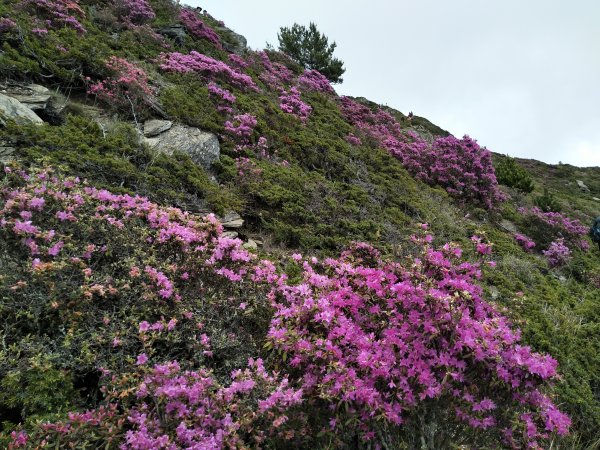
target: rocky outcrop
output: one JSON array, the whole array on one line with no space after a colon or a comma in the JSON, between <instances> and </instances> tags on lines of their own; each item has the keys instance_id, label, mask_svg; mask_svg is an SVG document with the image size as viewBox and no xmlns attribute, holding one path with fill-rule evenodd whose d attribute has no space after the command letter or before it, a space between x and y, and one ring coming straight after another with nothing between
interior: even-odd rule
<instances>
[{"instance_id":1,"label":"rocky outcrop","mask_svg":"<svg viewBox=\"0 0 600 450\"><path fill-rule=\"evenodd\" d=\"M32 123L40 125L44 123L42 119L28 107L23 104L17 99L0 93L0 124L5 125L5 121L2 119L11 119L20 124L25 124Z\"/></svg>"},{"instance_id":2,"label":"rocky outcrop","mask_svg":"<svg viewBox=\"0 0 600 450\"><path fill-rule=\"evenodd\" d=\"M580 190L583 192L589 193L590 191L589 187L581 180L576 180L576 182Z\"/></svg>"},{"instance_id":3,"label":"rocky outcrop","mask_svg":"<svg viewBox=\"0 0 600 450\"><path fill-rule=\"evenodd\" d=\"M234 212L228 212L221 220L223 227L227 229L238 228L242 228L244 221L240 215Z\"/></svg>"},{"instance_id":4,"label":"rocky outcrop","mask_svg":"<svg viewBox=\"0 0 600 450\"><path fill-rule=\"evenodd\" d=\"M184 26L180 24L174 24L162 28L156 31L160 34L169 38L173 39L176 45L180 46L184 44L187 35Z\"/></svg>"},{"instance_id":5,"label":"rocky outcrop","mask_svg":"<svg viewBox=\"0 0 600 450\"><path fill-rule=\"evenodd\" d=\"M6 163L10 161L15 150L14 147L13 147L0 143L0 163Z\"/></svg>"},{"instance_id":6,"label":"rocky outcrop","mask_svg":"<svg viewBox=\"0 0 600 450\"><path fill-rule=\"evenodd\" d=\"M172 128L172 122L167 120L163 120L153 119L154 120L149 120L144 123L144 128L143 132L145 137L154 137Z\"/></svg>"},{"instance_id":7,"label":"rocky outcrop","mask_svg":"<svg viewBox=\"0 0 600 450\"><path fill-rule=\"evenodd\" d=\"M52 97L51 91L43 86L35 84L28 85L15 85L9 86L2 90L2 93L16 99L25 106L34 111L37 111L46 109Z\"/></svg>"},{"instance_id":8,"label":"rocky outcrop","mask_svg":"<svg viewBox=\"0 0 600 450\"><path fill-rule=\"evenodd\" d=\"M61 123L63 119L61 116L63 110L67 102L61 95L53 92L41 85L35 84L7 83L0 86L0 93L12 98L20 102L24 106L35 112L38 117L46 122L57 124Z\"/></svg>"},{"instance_id":9,"label":"rocky outcrop","mask_svg":"<svg viewBox=\"0 0 600 450\"><path fill-rule=\"evenodd\" d=\"M233 31L226 27L217 27L216 30L224 34L228 38L222 41L223 48L230 53L234 53L238 55L241 55L245 53L247 49L247 39L243 36Z\"/></svg>"},{"instance_id":10,"label":"rocky outcrop","mask_svg":"<svg viewBox=\"0 0 600 450\"><path fill-rule=\"evenodd\" d=\"M189 155L193 162L209 170L212 164L218 160L220 156L220 147L218 139L215 134L194 128L181 125L175 125L153 137L145 137L144 140L150 147L170 155L175 151L180 151ZM157 127L151 127L156 131ZM146 130L146 124L143 129Z\"/></svg>"}]
</instances>

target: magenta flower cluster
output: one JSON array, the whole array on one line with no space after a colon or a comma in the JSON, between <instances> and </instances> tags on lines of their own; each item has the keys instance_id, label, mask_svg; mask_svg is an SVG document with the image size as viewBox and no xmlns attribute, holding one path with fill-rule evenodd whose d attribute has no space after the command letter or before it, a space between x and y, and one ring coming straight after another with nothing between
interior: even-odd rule
<instances>
[{"instance_id":1,"label":"magenta flower cluster","mask_svg":"<svg viewBox=\"0 0 600 450\"><path fill-rule=\"evenodd\" d=\"M17 7L31 11L45 19L49 27L57 28L69 27L82 34L87 31L80 22L81 19L85 18L85 14L79 5L78 0L22 0L18 3Z\"/></svg>"},{"instance_id":2,"label":"magenta flower cluster","mask_svg":"<svg viewBox=\"0 0 600 450\"><path fill-rule=\"evenodd\" d=\"M287 378L279 378L266 371L261 360L250 360L248 369L234 371L231 376L232 380L230 386L221 386L208 370L183 371L176 361L154 366L137 386L137 403L126 413L130 428L126 433L121 449L195 448L204 449L240 448L249 444L247 436L258 445L269 435L284 435L287 427L283 426L288 420L287 412L294 406L302 402L302 391L290 387Z\"/></svg>"},{"instance_id":3,"label":"magenta flower cluster","mask_svg":"<svg viewBox=\"0 0 600 450\"><path fill-rule=\"evenodd\" d=\"M308 91L312 91L319 92L327 94L335 94L335 92L331 85L329 81L326 77L316 70L306 70L298 79L298 83L301 88Z\"/></svg>"},{"instance_id":4,"label":"magenta flower cluster","mask_svg":"<svg viewBox=\"0 0 600 450\"><path fill-rule=\"evenodd\" d=\"M187 8L183 8L180 13L179 18L189 33L193 36L199 39L204 39L212 43L218 48L222 48L221 41L217 33L204 23L193 10Z\"/></svg>"},{"instance_id":5,"label":"magenta flower cluster","mask_svg":"<svg viewBox=\"0 0 600 450\"><path fill-rule=\"evenodd\" d=\"M401 263L386 261L369 244L357 243L337 258L317 259L294 254L289 262L298 267L300 281L292 282L268 260L259 261L242 247L242 241L224 236L222 227L212 215L202 219L178 209L160 207L144 198L116 194L82 185L78 179L57 177L50 171L15 172L8 168L0 196L0 231L30 252L31 272L53 276L60 264L78 264L85 275L84 297L120 295L110 280L93 282L94 267L86 264L95 252L107 252L107 246L73 242L69 226L90 215L117 232L146 226L148 246L165 246L186 259L185 265L167 264L130 268L129 277L145 287L140 301L170 302L184 306L199 295L193 290L184 291L185 285L198 286L202 271L208 271L232 286L261 289L274 312L267 335L267 346L283 357L280 375L268 374L260 360L251 360L248 370L234 372L228 386L221 385L207 369L183 370L175 360L152 365L151 352L138 353L128 372L108 376L104 405L91 412L70 414L68 422L43 425L34 436L15 431L12 444L16 448L42 441L64 444L70 435L108 436L123 449L156 448L224 448L261 447L269 439L290 440L322 430L309 430L297 408L322 404L333 435L348 427L359 430L365 440L377 440L377 427L402 427L419 408L441 400L465 426L499 435L512 448L540 449L555 433L565 435L571 422L544 393L547 385L557 378L557 361L520 343L520 333L485 299L477 280L482 276L479 264L461 260L462 249L452 242L436 249L425 228L412 240L422 252ZM178 328L178 321L142 321L136 328L141 337ZM490 255L492 246L481 236L471 238L479 255ZM202 335L201 340L203 351L209 351L210 336ZM116 337L112 347L121 345Z\"/></svg>"},{"instance_id":6,"label":"magenta flower cluster","mask_svg":"<svg viewBox=\"0 0 600 450\"><path fill-rule=\"evenodd\" d=\"M431 144L413 131L404 132L394 116L380 108L373 110L347 97L343 97L340 101L342 111L346 118L367 138L386 149L399 160L413 176L431 185L440 185L451 195L463 201L467 201L491 208L508 197L499 189L491 159L491 152L479 146L475 140L467 136L460 140L452 136L436 138Z\"/></svg>"},{"instance_id":7,"label":"magenta flower cluster","mask_svg":"<svg viewBox=\"0 0 600 450\"><path fill-rule=\"evenodd\" d=\"M106 67L114 74L106 79L89 85L87 93L97 96L108 103L116 103L127 107L134 104L144 103L155 94L156 90L151 84L145 71L127 60L112 55L106 63Z\"/></svg>"},{"instance_id":8,"label":"magenta flower cluster","mask_svg":"<svg viewBox=\"0 0 600 450\"><path fill-rule=\"evenodd\" d=\"M289 91L282 90L280 97L279 95L280 108L287 113L295 116L303 122L306 122L312 110L311 106L302 101L300 91L296 87L292 87Z\"/></svg>"},{"instance_id":9,"label":"magenta flower cluster","mask_svg":"<svg viewBox=\"0 0 600 450\"><path fill-rule=\"evenodd\" d=\"M255 59L259 59L259 62L262 67L262 71L259 77L261 81L262 81L273 90L280 90L293 82L294 76L291 70L282 64L277 62L273 63L266 52L262 51L254 55Z\"/></svg>"},{"instance_id":10,"label":"magenta flower cluster","mask_svg":"<svg viewBox=\"0 0 600 450\"><path fill-rule=\"evenodd\" d=\"M523 234L517 233L513 236L517 242L525 251L529 251L535 247L536 246L535 242Z\"/></svg>"},{"instance_id":11,"label":"magenta flower cluster","mask_svg":"<svg viewBox=\"0 0 600 450\"><path fill-rule=\"evenodd\" d=\"M0 19L0 34L2 34L10 32L16 29L17 28L17 24L12 19L3 17L1 18Z\"/></svg>"},{"instance_id":12,"label":"magenta flower cluster","mask_svg":"<svg viewBox=\"0 0 600 450\"><path fill-rule=\"evenodd\" d=\"M232 121L226 121L224 125L226 133L231 137L239 144L244 144L249 143L252 135L257 124L257 120L252 114L242 114L233 117Z\"/></svg>"},{"instance_id":13,"label":"magenta flower cluster","mask_svg":"<svg viewBox=\"0 0 600 450\"><path fill-rule=\"evenodd\" d=\"M559 238L551 243L548 249L542 252L545 257L547 258L548 262L551 267L559 267L564 265L570 260L571 256L571 252L570 248L566 245L563 238Z\"/></svg>"},{"instance_id":14,"label":"magenta flower cluster","mask_svg":"<svg viewBox=\"0 0 600 450\"><path fill-rule=\"evenodd\" d=\"M232 64L240 69L244 69L248 67L249 63L242 57L236 54L232 54L234 53L228 55L228 59L230 60Z\"/></svg>"},{"instance_id":15,"label":"magenta flower cluster","mask_svg":"<svg viewBox=\"0 0 600 450\"><path fill-rule=\"evenodd\" d=\"M288 355L290 366L302 373L302 387L306 395L335 400L334 415L346 412L351 417L343 417L370 437L374 424L380 419L400 426L420 402L445 397L451 398L458 419L477 429L499 428L532 448L537 448L539 438L545 438L553 430L565 435L570 421L538 390L546 381L556 377L556 361L550 357L533 353L530 348L519 344L519 333L511 330L509 322L482 298L482 289L474 282L480 275L479 266L459 261L460 248L450 243L438 250L430 246L431 237L414 238L423 248L423 255L405 266L383 262L376 251L364 244L360 244L337 260L330 259L320 262L296 258L304 271L303 281L297 286L280 285L271 294L276 311L268 337L275 348ZM528 411L535 432L516 437L523 419L515 411Z\"/></svg>"},{"instance_id":16,"label":"magenta flower cluster","mask_svg":"<svg viewBox=\"0 0 600 450\"><path fill-rule=\"evenodd\" d=\"M570 218L559 212L545 212L536 206L531 208L519 208L519 213L526 217L537 219L541 226L545 227L558 237L563 238L566 245L573 247L577 247L583 250L588 250L589 244L585 238L588 233L588 227L584 226L579 220Z\"/></svg>"},{"instance_id":17,"label":"magenta flower cluster","mask_svg":"<svg viewBox=\"0 0 600 450\"><path fill-rule=\"evenodd\" d=\"M154 11L149 3L145 0L118 0L117 7L119 14L125 22L126 24L139 25L152 21L156 16Z\"/></svg>"},{"instance_id":18,"label":"magenta flower cluster","mask_svg":"<svg viewBox=\"0 0 600 450\"><path fill-rule=\"evenodd\" d=\"M242 89L248 89L258 91L258 88L250 76L236 71L222 61L216 60L210 57L195 51L191 51L188 55L182 54L178 52L161 54L159 58L159 67L163 70L168 72L183 73L196 73L209 80L220 79Z\"/></svg>"},{"instance_id":19,"label":"magenta flower cluster","mask_svg":"<svg viewBox=\"0 0 600 450\"><path fill-rule=\"evenodd\" d=\"M217 110L224 113L229 114L233 113L233 109L232 107L236 102L236 98L231 92L226 89L220 87L213 82L208 83L208 90L211 96L216 99L217 103Z\"/></svg>"},{"instance_id":20,"label":"magenta flower cluster","mask_svg":"<svg viewBox=\"0 0 600 450\"><path fill-rule=\"evenodd\" d=\"M358 146L362 145L362 140L358 137L353 134L354 133L349 133L346 137L346 142L354 146Z\"/></svg>"}]
</instances>

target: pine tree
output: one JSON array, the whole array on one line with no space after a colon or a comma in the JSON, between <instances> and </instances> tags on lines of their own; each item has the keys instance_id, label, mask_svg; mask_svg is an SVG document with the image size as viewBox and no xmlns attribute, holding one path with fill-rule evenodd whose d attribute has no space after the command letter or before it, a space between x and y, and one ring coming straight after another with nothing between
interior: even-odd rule
<instances>
[{"instance_id":1,"label":"pine tree","mask_svg":"<svg viewBox=\"0 0 600 450\"><path fill-rule=\"evenodd\" d=\"M311 22L308 29L296 23L291 28L283 26L278 34L279 49L307 69L314 69L318 71L334 83L340 83L344 80L341 77L345 71L342 61L332 56L336 47L336 43L329 44L328 39L325 35L319 32L315 24Z\"/></svg>"}]
</instances>

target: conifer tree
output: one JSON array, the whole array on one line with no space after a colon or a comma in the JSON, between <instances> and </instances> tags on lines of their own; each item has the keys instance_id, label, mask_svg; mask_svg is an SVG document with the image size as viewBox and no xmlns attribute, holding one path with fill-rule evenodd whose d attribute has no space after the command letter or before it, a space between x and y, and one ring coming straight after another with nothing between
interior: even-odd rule
<instances>
[{"instance_id":1,"label":"conifer tree","mask_svg":"<svg viewBox=\"0 0 600 450\"><path fill-rule=\"evenodd\" d=\"M328 78L332 83L340 83L344 80L341 77L345 71L343 63L340 59L333 57L333 53L336 47L336 43L329 44L328 39L325 35L319 32L315 24L311 22L308 28L295 23L292 27L282 27L278 33L279 49L307 69L314 69L318 71Z\"/></svg>"}]
</instances>

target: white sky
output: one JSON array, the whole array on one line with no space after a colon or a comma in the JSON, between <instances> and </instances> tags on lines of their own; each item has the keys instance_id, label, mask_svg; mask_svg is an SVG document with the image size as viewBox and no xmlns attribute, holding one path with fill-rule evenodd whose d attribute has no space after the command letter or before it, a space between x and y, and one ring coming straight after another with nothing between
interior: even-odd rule
<instances>
[{"instance_id":1,"label":"white sky","mask_svg":"<svg viewBox=\"0 0 600 450\"><path fill-rule=\"evenodd\" d=\"M251 48L263 49L267 41L277 47L277 33L280 27L315 22L320 30L338 45L335 55L345 62L344 84L335 87L339 94L365 97L407 113L411 111L428 119L457 136L468 134L493 151L555 164L560 161L579 166L600 166L600 0L372 0L364 2L333 0L303 0L295 3L278 0L184 0L185 3L204 8L213 16L247 38Z\"/></svg>"}]
</instances>

